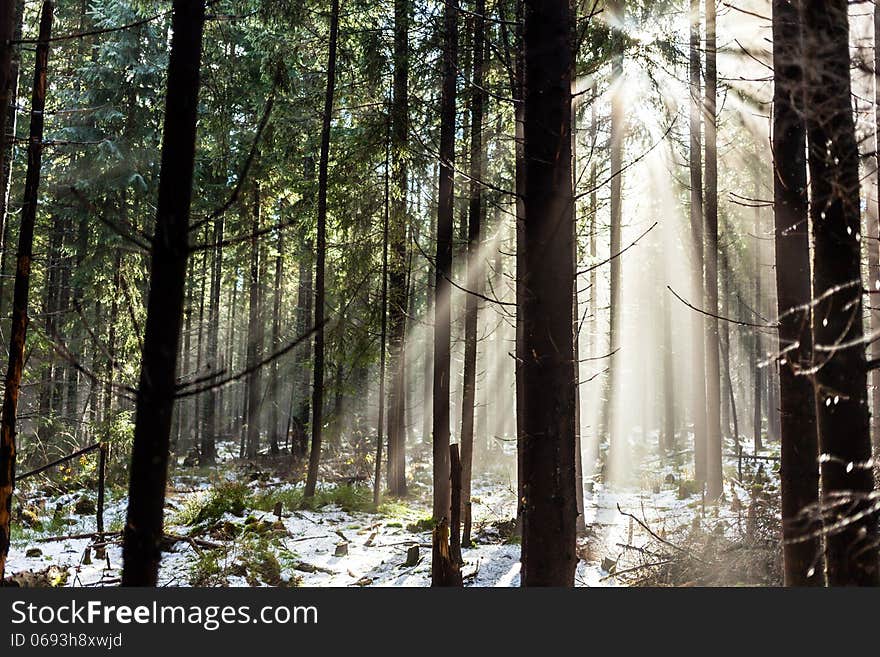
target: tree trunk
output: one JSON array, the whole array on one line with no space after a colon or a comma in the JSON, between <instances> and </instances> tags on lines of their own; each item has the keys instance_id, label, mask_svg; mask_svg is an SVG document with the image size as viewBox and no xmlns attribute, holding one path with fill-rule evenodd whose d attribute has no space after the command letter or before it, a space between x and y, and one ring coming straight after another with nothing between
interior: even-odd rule
<instances>
[{"instance_id":1,"label":"tree trunk","mask_svg":"<svg viewBox=\"0 0 880 657\"><path fill-rule=\"evenodd\" d=\"M4 317L4 278L8 250L7 237L9 233L8 219L8 204L11 187L12 169L17 118L16 106L18 95L20 56L16 47L11 41L20 39L22 31L24 0L16 0L15 4L10 0L6 0L0 8L0 317Z\"/></svg>"},{"instance_id":2,"label":"tree trunk","mask_svg":"<svg viewBox=\"0 0 880 657\"><path fill-rule=\"evenodd\" d=\"M522 367L524 394L522 445L522 566L521 581L523 586L572 586L576 564L575 443L575 379L572 319L572 283L576 274L573 259L574 222L571 159L571 88L574 29L570 0L526 0L524 21L525 97L524 151L526 171L524 305L519 309L523 316L524 361Z\"/></svg>"},{"instance_id":3,"label":"tree trunk","mask_svg":"<svg viewBox=\"0 0 880 657\"><path fill-rule=\"evenodd\" d=\"M0 582L3 578L9 549L13 491L15 474L17 411L24 363L28 320L27 315L34 232L37 210L42 158L42 147L49 49L54 7L53 2L46 0L42 6L39 33L35 62L28 148L28 163L21 217L13 302L13 310L8 364L0 425Z\"/></svg>"},{"instance_id":4,"label":"tree trunk","mask_svg":"<svg viewBox=\"0 0 880 657\"><path fill-rule=\"evenodd\" d=\"M281 309L283 268L284 234L281 226L282 220L282 214L279 209L279 225L277 229L277 253L275 259L271 348L269 353L273 353L280 347L281 333ZM278 360L272 362L269 395L271 403L270 442L270 453L276 455L280 453L279 408Z\"/></svg>"},{"instance_id":5,"label":"tree trunk","mask_svg":"<svg viewBox=\"0 0 880 657\"><path fill-rule=\"evenodd\" d=\"M612 89L610 139L610 173L611 177L610 192L610 285L609 320L609 368L605 398L604 420L601 424L608 439L607 471L611 480L622 474L616 471L617 450L625 450L626 436L617 435L616 390L619 384L620 360L615 353L620 347L620 339L622 306L620 298L621 284L621 259L613 256L621 252L622 230L623 133L625 120L625 109L620 84L623 73L623 34L620 27L625 15L625 0L612 0L607 4L614 21L612 41L611 82Z\"/></svg>"},{"instance_id":6,"label":"tree trunk","mask_svg":"<svg viewBox=\"0 0 880 657\"><path fill-rule=\"evenodd\" d=\"M449 516L451 500L449 479L450 401L450 362L452 249L454 216L454 193L453 178L455 161L456 105L456 81L458 38L458 0L448 0L444 7L443 32L440 153L439 190L437 217L437 245L435 272L433 387L433 516L436 523Z\"/></svg>"},{"instance_id":7,"label":"tree trunk","mask_svg":"<svg viewBox=\"0 0 880 657\"><path fill-rule=\"evenodd\" d=\"M173 34L169 59L161 167L155 231L152 246L150 283L141 372L137 396L136 415L129 488L129 503L124 533L122 586L156 586L159 566L172 413L174 407L176 363L181 326L188 247L189 218L194 164L200 63L205 10L203 0L174 0L172 24Z\"/></svg>"},{"instance_id":8,"label":"tree trunk","mask_svg":"<svg viewBox=\"0 0 880 657\"><path fill-rule=\"evenodd\" d=\"M379 377L377 435L373 497L374 506L379 504L381 488L380 483L385 420L385 385L388 303L388 272L389 238L390 204L390 133L386 139L384 190L383 240L382 263L381 296L380 364ZM389 461L389 471L392 466Z\"/></svg>"},{"instance_id":9,"label":"tree trunk","mask_svg":"<svg viewBox=\"0 0 880 657\"><path fill-rule=\"evenodd\" d=\"M706 171L705 206L705 222L706 254L705 261L706 311L716 317L706 317L704 323L706 330L707 456L707 494L710 499L718 499L723 493L722 459L723 439L721 431L720 410L721 406L718 310L718 181L717 142L717 62L716 11L715 0L705 2L706 36L706 55L705 122L706 141L705 166Z\"/></svg>"},{"instance_id":10,"label":"tree trunk","mask_svg":"<svg viewBox=\"0 0 880 657\"><path fill-rule=\"evenodd\" d=\"M483 200L482 181L485 175L483 162L485 157L482 132L486 99L484 81L485 0L476 0L473 22L473 35L470 154L470 179L467 248L467 288L482 294L484 271L481 252ZM474 445L474 422L476 398L477 340L479 300L474 294L465 294L465 348L463 368L461 443L461 509L464 519L462 544L468 548L471 543L470 508Z\"/></svg>"},{"instance_id":11,"label":"tree trunk","mask_svg":"<svg viewBox=\"0 0 880 657\"><path fill-rule=\"evenodd\" d=\"M393 101L391 112L392 171L394 185L388 235L390 252L388 275L389 349L389 370L391 374L391 384L388 397L388 461L387 482L389 495L404 496L407 491L406 477L405 368L404 354L407 316L408 287L407 278L407 228L409 221L407 209L408 174L406 154L409 130L409 26L412 0L394 0Z\"/></svg>"},{"instance_id":12,"label":"tree trunk","mask_svg":"<svg viewBox=\"0 0 880 657\"><path fill-rule=\"evenodd\" d=\"M875 164L877 169L875 177L875 189L876 197L873 208L869 208L868 215L867 245L869 258L869 283L868 288L873 294L870 315L870 326L873 333L880 331L880 305L875 298L880 292L880 80L878 76L880 72L880 6L875 2L873 19L874 33L874 101L875 105L874 130ZM880 369L873 369L870 373L870 386L873 392L871 399L871 426L874 461L880 466ZM872 360L880 360L880 341L873 340L870 347L870 356Z\"/></svg>"},{"instance_id":13,"label":"tree trunk","mask_svg":"<svg viewBox=\"0 0 880 657\"><path fill-rule=\"evenodd\" d=\"M700 40L700 0L690 0L690 64L689 68L691 101L690 110L690 218L692 237L692 287L697 305L702 304L704 292L703 259L703 187L701 153L702 148L701 109L700 89L701 85ZM704 341L705 331L705 317L698 312L692 315L693 348L692 379L695 479L699 482L705 482L707 477L707 433L708 429L706 377L706 358Z\"/></svg>"},{"instance_id":14,"label":"tree trunk","mask_svg":"<svg viewBox=\"0 0 880 657\"><path fill-rule=\"evenodd\" d=\"M763 449L762 431L763 381L763 370L760 365L763 358L762 337L761 330L759 329L753 332L753 343L752 366L754 374L754 391L753 418L754 450L756 454ZM760 216L760 208L755 207L754 212L755 253L754 258L754 299L755 309L760 308L762 295L761 245L760 238L761 231ZM755 186L755 196L758 196L758 186L756 181Z\"/></svg>"},{"instance_id":15,"label":"tree trunk","mask_svg":"<svg viewBox=\"0 0 880 657\"><path fill-rule=\"evenodd\" d=\"M797 7L787 0L773 0L774 116L773 134L776 273L780 350L786 353L780 368L781 406L781 476L784 581L787 586L822 586L824 580L822 570L814 567L814 562L821 549L821 537L812 534L818 529L799 515L817 504L819 487L818 444L813 392L809 377L798 374L810 367L812 347L809 305L811 299L809 249L806 148L806 133L803 115L803 82L801 40L801 21Z\"/></svg>"},{"instance_id":16,"label":"tree trunk","mask_svg":"<svg viewBox=\"0 0 880 657\"><path fill-rule=\"evenodd\" d=\"M313 497L316 489L320 461L323 421L325 314L325 278L327 202L330 138L336 79L336 67L339 14L339 0L332 0L331 6L327 80L321 137L317 218L317 256L315 286L315 327L312 410L311 441L307 479L304 492L305 497Z\"/></svg>"},{"instance_id":17,"label":"tree trunk","mask_svg":"<svg viewBox=\"0 0 880 657\"><path fill-rule=\"evenodd\" d=\"M250 248L249 313L247 348L247 367L251 370L247 377L247 411L246 454L248 458L255 458L259 453L260 446L262 393L261 386L261 368L255 367L262 357L263 347L263 321L260 271L262 264L259 239L261 216L261 201L259 185L255 183L253 193L253 218Z\"/></svg>"},{"instance_id":18,"label":"tree trunk","mask_svg":"<svg viewBox=\"0 0 880 657\"><path fill-rule=\"evenodd\" d=\"M826 569L829 585L878 585L877 516L871 496L873 490L867 392L867 375L862 317L859 175L859 157L851 101L848 8L847 0L805 0L804 24L807 125L814 253L813 270L813 299L822 299L814 309L813 330L814 348L822 365L814 375L821 468L821 496L826 523Z\"/></svg>"},{"instance_id":19,"label":"tree trunk","mask_svg":"<svg viewBox=\"0 0 880 657\"><path fill-rule=\"evenodd\" d=\"M224 231L224 220L222 215L214 219L210 296L208 319L208 327L206 363L209 369L220 371L221 367L219 348L220 300L222 277L222 259L223 251L222 246ZM217 459L216 441L218 430L216 418L218 407L222 409L220 390L213 388L205 395L204 418L205 425L203 429L199 457L201 465L213 465Z\"/></svg>"}]
</instances>

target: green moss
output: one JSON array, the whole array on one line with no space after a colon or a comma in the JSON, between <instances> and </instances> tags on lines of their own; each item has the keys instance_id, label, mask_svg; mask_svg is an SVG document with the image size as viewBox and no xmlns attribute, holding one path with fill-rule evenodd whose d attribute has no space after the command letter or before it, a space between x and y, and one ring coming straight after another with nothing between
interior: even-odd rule
<instances>
[{"instance_id":1,"label":"green moss","mask_svg":"<svg viewBox=\"0 0 880 657\"><path fill-rule=\"evenodd\" d=\"M224 482L210 489L207 495L195 496L187 500L186 504L174 515L173 524L190 525L219 520L226 512L238 516L243 515L248 499L249 490L245 484L229 482Z\"/></svg>"},{"instance_id":2,"label":"green moss","mask_svg":"<svg viewBox=\"0 0 880 657\"><path fill-rule=\"evenodd\" d=\"M330 505L335 505L347 512L376 512L372 502L372 494L369 488L362 486L351 486L346 485L317 490L313 497L309 498L305 497L301 488L288 488L252 496L249 502L252 508L268 512L273 511L277 503L281 502L283 509L287 511L298 510L317 510Z\"/></svg>"},{"instance_id":3,"label":"green moss","mask_svg":"<svg viewBox=\"0 0 880 657\"><path fill-rule=\"evenodd\" d=\"M428 531L432 531L435 525L434 520L432 516L427 516L407 525L407 530L416 533Z\"/></svg>"}]
</instances>

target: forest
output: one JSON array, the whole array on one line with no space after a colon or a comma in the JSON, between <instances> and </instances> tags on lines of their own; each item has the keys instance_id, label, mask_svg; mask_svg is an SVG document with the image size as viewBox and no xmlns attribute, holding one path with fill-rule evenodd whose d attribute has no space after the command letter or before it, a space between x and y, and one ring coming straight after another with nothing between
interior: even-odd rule
<instances>
[{"instance_id":1,"label":"forest","mask_svg":"<svg viewBox=\"0 0 880 657\"><path fill-rule=\"evenodd\" d=\"M0 0L0 342L5 373L0 421L0 584L21 587L615 587L876 586L880 577L880 304L880 7L863 0Z\"/></svg>"}]
</instances>

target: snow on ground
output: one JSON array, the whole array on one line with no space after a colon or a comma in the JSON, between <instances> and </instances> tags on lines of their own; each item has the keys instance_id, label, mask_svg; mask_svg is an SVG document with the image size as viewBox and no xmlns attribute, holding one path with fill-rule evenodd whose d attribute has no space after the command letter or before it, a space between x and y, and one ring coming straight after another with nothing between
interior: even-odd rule
<instances>
[{"instance_id":1,"label":"snow on ground","mask_svg":"<svg viewBox=\"0 0 880 657\"><path fill-rule=\"evenodd\" d=\"M427 501L408 500L384 514L348 511L332 504L317 510L283 510L280 522L273 513L249 510L238 516L227 513L217 522L232 527L232 538L205 533L172 543L162 555L160 586L191 586L194 566L205 559L224 572L212 585L250 586L264 583L250 572L259 549L271 551L280 566L280 584L293 582L304 587L336 587L359 586L413 587L430 585L431 533L419 521L430 515ZM599 484L589 486L585 495L586 536L579 541L575 583L579 586L616 586L621 584L610 571L622 571L638 562L638 549L646 547L651 537L636 521L621 512L630 513L660 535L688 526L705 511L699 494L680 499L677 480L651 487L608 490ZM53 532L29 530L14 536L6 573L43 572L53 566L49 580L63 580L66 586L118 585L123 557L118 533L108 537L104 555L91 537L46 541L50 536L87 534L95 531L94 514L78 515L66 512L59 520L57 510ZM474 546L463 550L463 575L466 586L519 586L520 546L509 535L515 513L515 495L510 482L487 478L475 481L473 489ZM194 527L173 522L176 514L194 499L210 493L210 479L181 475L172 479L168 502L170 523L165 531L185 538ZM731 531L742 521L742 512L728 503L708 510L716 521ZM105 526L112 531L123 527L125 499L110 500L105 511ZM43 498L41 508L72 508L76 495ZM271 529L271 540L248 541L247 525ZM260 486L280 491L298 486L277 480L250 483L256 493ZM728 481L726 495L746 500L748 492ZM419 546L416 563L406 565L409 548ZM651 475L659 482L664 472Z\"/></svg>"}]
</instances>

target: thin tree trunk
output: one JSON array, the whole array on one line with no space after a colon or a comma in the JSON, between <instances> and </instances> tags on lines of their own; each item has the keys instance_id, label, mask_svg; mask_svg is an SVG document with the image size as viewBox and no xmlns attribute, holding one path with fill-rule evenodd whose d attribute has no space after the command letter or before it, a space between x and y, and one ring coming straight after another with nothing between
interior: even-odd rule
<instances>
[{"instance_id":1,"label":"thin tree trunk","mask_svg":"<svg viewBox=\"0 0 880 657\"><path fill-rule=\"evenodd\" d=\"M12 42L20 39L22 31L24 0L17 0L13 6L12 0L6 0L0 8L0 318L4 317L4 277L6 266L8 247L7 238L9 234L8 211L9 197L11 189L12 169L17 119L16 105L18 97L20 58L18 50Z\"/></svg>"},{"instance_id":2,"label":"thin tree trunk","mask_svg":"<svg viewBox=\"0 0 880 657\"><path fill-rule=\"evenodd\" d=\"M172 22L173 34L169 59L161 167L155 233L152 245L150 284L141 373L138 390L129 490L129 503L124 533L122 586L155 586L157 582L169 453L169 440L175 393L175 377L183 307L188 245L189 219L195 153L199 76L205 9L203 0L174 0Z\"/></svg>"},{"instance_id":3,"label":"thin tree trunk","mask_svg":"<svg viewBox=\"0 0 880 657\"><path fill-rule=\"evenodd\" d=\"M829 585L878 585L877 518L873 499L873 473L868 464L871 457L867 392L867 375L862 318L861 249L860 239L859 158L851 101L848 8L847 0L804 0L804 24L807 125L814 253L813 270L813 298L822 300L814 309L813 334L815 348L822 364L814 375L820 453L826 457L821 460L821 495L826 523L826 568Z\"/></svg>"},{"instance_id":4,"label":"thin tree trunk","mask_svg":"<svg viewBox=\"0 0 880 657\"><path fill-rule=\"evenodd\" d=\"M393 102L391 109L392 174L394 181L388 239L391 252L388 271L389 353L389 367L391 382L388 398L388 462L387 481L389 495L404 496L407 492L406 476L405 369L405 342L407 319L408 285L407 280L407 228L409 221L407 209L408 173L406 153L409 135L409 26L412 0L394 0Z\"/></svg>"},{"instance_id":5,"label":"thin tree trunk","mask_svg":"<svg viewBox=\"0 0 880 657\"><path fill-rule=\"evenodd\" d=\"M440 117L441 124L440 147L439 191L437 217L437 248L435 266L433 405L433 517L437 523L449 518L451 502L449 452L450 430L450 359L452 250L454 218L454 183L456 116L456 81L458 38L458 0L447 0L444 9L443 27L442 82Z\"/></svg>"},{"instance_id":6,"label":"thin tree trunk","mask_svg":"<svg viewBox=\"0 0 880 657\"><path fill-rule=\"evenodd\" d=\"M760 365L763 358L762 335L760 330L755 330L753 334L753 343L752 366L754 373L754 391L753 418L754 450L756 454L763 449L762 431L763 381L763 370ZM760 210L757 206L754 210L755 253L754 258L754 306L756 310L760 308L762 295L762 280L760 238L761 231ZM755 197L758 197L758 186L756 182L755 187Z\"/></svg>"},{"instance_id":7,"label":"thin tree trunk","mask_svg":"<svg viewBox=\"0 0 880 657\"><path fill-rule=\"evenodd\" d=\"M523 413L522 456L523 521L521 582L523 586L572 586L576 564L575 441L575 377L572 320L572 283L575 276L571 141L571 81L573 73L574 25L570 0L526 0L524 21L525 97L524 153L526 170L524 283L523 330L525 360L522 364L525 408Z\"/></svg>"},{"instance_id":8,"label":"thin tree trunk","mask_svg":"<svg viewBox=\"0 0 880 657\"><path fill-rule=\"evenodd\" d=\"M705 182L705 261L706 309L712 316L704 318L706 333L707 449L707 494L710 499L718 499L723 493L722 459L723 443L720 416L721 409L718 308L718 184L717 139L717 58L716 11L715 0L708 0L705 4L706 36L705 141Z\"/></svg>"},{"instance_id":9,"label":"thin tree trunk","mask_svg":"<svg viewBox=\"0 0 880 657\"><path fill-rule=\"evenodd\" d=\"M482 181L485 175L484 168L483 120L486 97L483 89L484 81L485 0L476 0L473 21L473 35L470 154L470 179L467 248L467 287L482 294L484 271L481 252L483 200ZM471 486L474 446L474 422L476 398L477 340L479 300L474 294L466 294L465 305L465 348L463 370L461 442L461 511L464 519L461 543L466 547L471 546Z\"/></svg>"},{"instance_id":10,"label":"thin tree trunk","mask_svg":"<svg viewBox=\"0 0 880 657\"><path fill-rule=\"evenodd\" d=\"M222 267L224 220L222 215L215 218L214 222L211 277L206 364L209 369L220 370L219 336L220 316L220 301L222 278ZM205 424L200 447L199 460L202 465L213 465L217 459L216 441L218 430L216 417L218 408L222 411L222 405L220 397L221 391L213 387L205 396L204 417Z\"/></svg>"},{"instance_id":11,"label":"thin tree trunk","mask_svg":"<svg viewBox=\"0 0 880 657\"><path fill-rule=\"evenodd\" d=\"M875 106L874 129L875 165L877 169L874 181L876 198L872 208L868 212L867 244L869 260L869 282L868 289L875 294L880 293L880 80L878 76L880 72L880 6L874 3L874 102ZM870 373L870 383L873 393L871 399L871 426L873 450L875 463L880 464L880 369L873 369ZM872 332L880 331L880 303L872 297L870 316L870 324ZM870 356L872 360L880 360L880 341L873 340L870 347Z\"/></svg>"},{"instance_id":12,"label":"thin tree trunk","mask_svg":"<svg viewBox=\"0 0 880 657\"><path fill-rule=\"evenodd\" d=\"M277 241L277 252L275 262L272 326L271 353L279 348L281 337L281 292L283 272L283 260L282 255L284 248L283 230L280 225L282 221L282 215L279 210L279 223ZM277 360L272 363L269 394L271 402L270 449L271 454L276 455L280 453L279 416L279 397L278 364Z\"/></svg>"},{"instance_id":13,"label":"thin tree trunk","mask_svg":"<svg viewBox=\"0 0 880 657\"><path fill-rule=\"evenodd\" d=\"M263 345L263 318L260 289L261 285L260 273L262 265L259 240L261 217L261 201L259 185L255 183L253 193L253 219L250 246L249 314L247 348L247 366L252 370L247 377L247 409L246 454L248 458L255 458L259 453L260 446L262 383L261 368L255 367L262 357Z\"/></svg>"},{"instance_id":14,"label":"thin tree trunk","mask_svg":"<svg viewBox=\"0 0 880 657\"><path fill-rule=\"evenodd\" d=\"M388 302L388 267L390 204L390 134L386 138L384 193L383 240L381 298L380 364L379 377L377 435L373 497L374 506L379 504L381 490L381 469L385 419L385 384ZM391 464L389 459L389 471Z\"/></svg>"},{"instance_id":15,"label":"thin tree trunk","mask_svg":"<svg viewBox=\"0 0 880 657\"><path fill-rule=\"evenodd\" d=\"M700 0L690 0L690 91L691 95L690 116L690 219L692 236L692 289L697 303L702 303L704 292L703 257L703 187L701 153L702 149L701 106L700 91L701 85L700 38ZM705 320L702 314L694 313L692 317L693 347L692 379L695 480L705 483L707 475L707 409L705 335Z\"/></svg>"},{"instance_id":16,"label":"thin tree trunk","mask_svg":"<svg viewBox=\"0 0 880 657\"><path fill-rule=\"evenodd\" d=\"M28 163L22 209L13 302L13 311L8 364L0 425L0 582L3 578L9 549L13 491L15 476L17 410L24 363L28 319L27 315L34 232L37 210L42 158L42 147L49 50L54 7L53 2L46 0L42 6L33 85L28 148Z\"/></svg>"},{"instance_id":17,"label":"thin tree trunk","mask_svg":"<svg viewBox=\"0 0 880 657\"><path fill-rule=\"evenodd\" d=\"M317 224L317 255L315 289L315 322L316 332L314 344L314 358L311 436L311 446L307 478L304 493L305 497L313 497L316 489L321 452L324 389L325 295L326 231L328 178L330 146L330 138L336 79L336 67L339 14L339 0L332 0L331 7L327 81L321 138L321 150L320 155Z\"/></svg>"},{"instance_id":18,"label":"thin tree trunk","mask_svg":"<svg viewBox=\"0 0 880 657\"><path fill-rule=\"evenodd\" d=\"M610 253L613 258L610 263L609 354L607 384L605 399L604 420L601 424L608 439L608 456L607 471L612 479L620 474L615 472L616 451L624 448L625 437L617 435L616 392L619 382L619 359L615 353L620 348L622 306L620 298L621 284L621 259L613 256L621 252L622 228L623 136L625 117L625 108L620 87L623 70L623 35L621 26L625 13L625 0L610 0L608 10L612 15L614 23L612 43L611 82L612 87L610 141L610 231Z\"/></svg>"}]
</instances>

